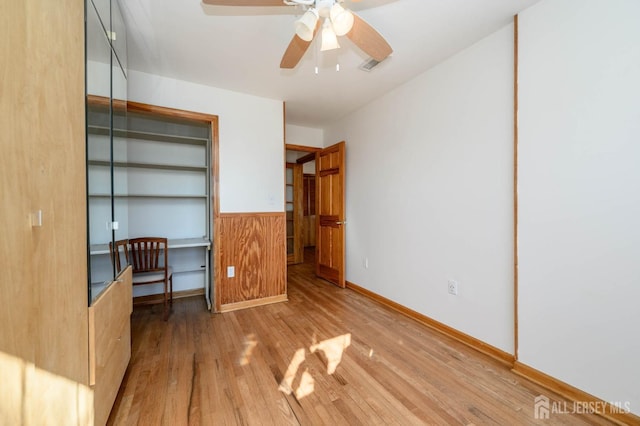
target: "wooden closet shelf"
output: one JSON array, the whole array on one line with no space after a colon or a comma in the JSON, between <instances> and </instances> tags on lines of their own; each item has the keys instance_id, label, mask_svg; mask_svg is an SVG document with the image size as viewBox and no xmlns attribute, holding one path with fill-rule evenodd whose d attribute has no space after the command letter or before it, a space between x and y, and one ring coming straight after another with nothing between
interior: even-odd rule
<instances>
[{"instance_id":1,"label":"wooden closet shelf","mask_svg":"<svg viewBox=\"0 0 640 426\"><path fill-rule=\"evenodd\" d=\"M153 141L173 143L197 145L202 146L206 146L208 141L206 138L202 138L176 135L170 135L158 133L140 131L136 131L120 129L114 129L113 136L133 139L148 140ZM109 128L101 126L91 125L87 127L88 134L109 136Z\"/></svg>"},{"instance_id":2,"label":"wooden closet shelf","mask_svg":"<svg viewBox=\"0 0 640 426\"><path fill-rule=\"evenodd\" d=\"M206 172L208 168L205 166L195 166L179 165L161 164L143 163L131 162L113 162L113 167L126 168L137 168L181 171ZM97 166L111 166L111 162L104 160L89 160L87 164Z\"/></svg>"},{"instance_id":3,"label":"wooden closet shelf","mask_svg":"<svg viewBox=\"0 0 640 426\"><path fill-rule=\"evenodd\" d=\"M114 194L113 197L116 198L156 198L181 199L195 199L206 198L209 196L205 194ZM110 198L112 194L89 194L89 197L102 198Z\"/></svg>"}]
</instances>

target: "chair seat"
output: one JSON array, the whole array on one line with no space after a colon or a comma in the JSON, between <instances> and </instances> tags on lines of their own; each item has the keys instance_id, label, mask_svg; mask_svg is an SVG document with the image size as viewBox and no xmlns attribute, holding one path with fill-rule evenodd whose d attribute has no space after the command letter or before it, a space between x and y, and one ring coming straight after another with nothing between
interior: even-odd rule
<instances>
[{"instance_id":1,"label":"chair seat","mask_svg":"<svg viewBox=\"0 0 640 426\"><path fill-rule=\"evenodd\" d=\"M164 271L159 271L155 272L149 272L133 273L133 285L140 284L159 282L160 283L164 281ZM172 267L169 265L167 273L167 278L170 278L172 275Z\"/></svg>"}]
</instances>

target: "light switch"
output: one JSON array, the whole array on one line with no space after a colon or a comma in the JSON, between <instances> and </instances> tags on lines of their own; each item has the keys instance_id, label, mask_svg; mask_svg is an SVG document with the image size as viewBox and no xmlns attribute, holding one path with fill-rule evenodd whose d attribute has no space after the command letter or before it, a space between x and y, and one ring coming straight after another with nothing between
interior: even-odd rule
<instances>
[{"instance_id":1,"label":"light switch","mask_svg":"<svg viewBox=\"0 0 640 426\"><path fill-rule=\"evenodd\" d=\"M232 278L235 277L235 267L233 266L228 266L227 269L227 276L228 278Z\"/></svg>"}]
</instances>

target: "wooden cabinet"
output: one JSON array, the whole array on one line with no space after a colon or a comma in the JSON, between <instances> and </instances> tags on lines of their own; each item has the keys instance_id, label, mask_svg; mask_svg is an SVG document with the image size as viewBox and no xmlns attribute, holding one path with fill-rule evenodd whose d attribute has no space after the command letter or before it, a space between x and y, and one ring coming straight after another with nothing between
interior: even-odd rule
<instances>
[{"instance_id":1,"label":"wooden cabinet","mask_svg":"<svg viewBox=\"0 0 640 426\"><path fill-rule=\"evenodd\" d=\"M17 2L3 2L0 20L6 39L0 46L3 77L0 81L0 116L2 121L0 167L0 198L3 208L0 220L3 232L0 245L3 272L0 281L0 325L0 425L72 424L85 425L94 424L95 395L89 379L89 312L86 214L85 89L85 4L76 0L45 1L24 0Z\"/></svg>"},{"instance_id":2,"label":"wooden cabinet","mask_svg":"<svg viewBox=\"0 0 640 426\"><path fill-rule=\"evenodd\" d=\"M95 424L105 424L108 418L131 356L131 340L130 317L132 310L132 280L131 267L128 267L93 303L89 309L89 380L94 392L94 400Z\"/></svg>"}]
</instances>

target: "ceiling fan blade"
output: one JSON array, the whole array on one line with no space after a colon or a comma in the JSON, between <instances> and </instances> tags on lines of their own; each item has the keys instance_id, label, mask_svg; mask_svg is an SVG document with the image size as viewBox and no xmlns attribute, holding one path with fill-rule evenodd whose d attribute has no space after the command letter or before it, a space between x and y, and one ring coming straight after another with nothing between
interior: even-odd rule
<instances>
[{"instance_id":1,"label":"ceiling fan blade","mask_svg":"<svg viewBox=\"0 0 640 426\"><path fill-rule=\"evenodd\" d=\"M282 0L202 0L203 3L208 5L223 6L252 6L256 7L269 6L287 6Z\"/></svg>"},{"instance_id":2,"label":"ceiling fan blade","mask_svg":"<svg viewBox=\"0 0 640 426\"><path fill-rule=\"evenodd\" d=\"M309 47L319 30L320 26L320 21L318 19L311 41L306 41L299 37L297 34L293 37L284 54L281 61L280 68L287 69L294 69Z\"/></svg>"},{"instance_id":3,"label":"ceiling fan blade","mask_svg":"<svg viewBox=\"0 0 640 426\"><path fill-rule=\"evenodd\" d=\"M294 35L281 60L280 68L289 69L293 69L298 63L308 48L312 41L305 41L298 36Z\"/></svg>"},{"instance_id":4,"label":"ceiling fan blade","mask_svg":"<svg viewBox=\"0 0 640 426\"><path fill-rule=\"evenodd\" d=\"M350 32L345 35L363 51L377 61L381 62L391 54L393 50L386 40L370 25L360 17L354 13L354 25Z\"/></svg>"}]
</instances>

